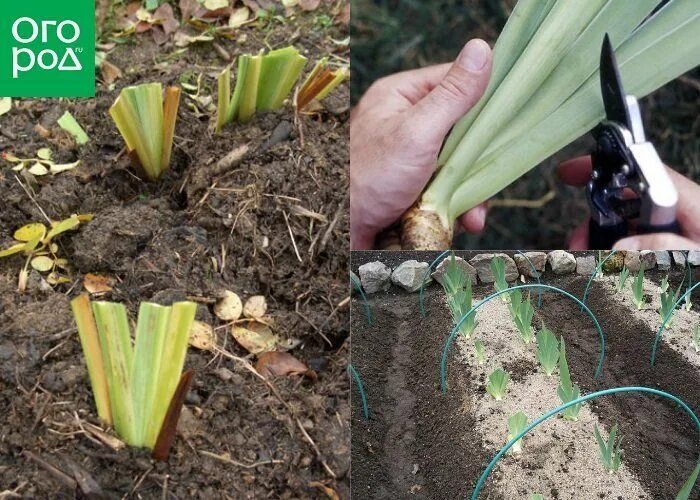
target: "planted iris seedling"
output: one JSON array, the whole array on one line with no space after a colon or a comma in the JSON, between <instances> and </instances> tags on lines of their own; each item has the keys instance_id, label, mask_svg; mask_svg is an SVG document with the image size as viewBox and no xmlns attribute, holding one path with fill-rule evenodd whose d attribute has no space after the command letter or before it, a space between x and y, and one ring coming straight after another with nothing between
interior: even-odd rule
<instances>
[{"instance_id":1,"label":"planted iris seedling","mask_svg":"<svg viewBox=\"0 0 700 500\"><path fill-rule=\"evenodd\" d=\"M544 496L542 494L538 493L532 493L529 498L529 500L544 500Z\"/></svg>"},{"instance_id":2,"label":"planted iris seedling","mask_svg":"<svg viewBox=\"0 0 700 500\"><path fill-rule=\"evenodd\" d=\"M505 275L505 262L502 257L498 256L492 259L490 263L490 268L494 277L494 287L497 292L507 289L509 286L506 280ZM503 301L507 301L508 299L507 294L504 294L501 296Z\"/></svg>"},{"instance_id":3,"label":"planted iris seedling","mask_svg":"<svg viewBox=\"0 0 700 500\"><path fill-rule=\"evenodd\" d=\"M538 348L537 355L539 361L545 373L549 376L553 374L558 364L560 355L559 348L559 343L555 335L550 330L545 327L543 327L537 335L537 344Z\"/></svg>"},{"instance_id":4,"label":"planted iris seedling","mask_svg":"<svg viewBox=\"0 0 700 500\"><path fill-rule=\"evenodd\" d=\"M133 165L142 173L147 180L157 181L170 166L175 128L180 100L181 90L177 87L166 88L164 99L161 83L150 83L124 88L110 110L110 114L126 143L127 149Z\"/></svg>"},{"instance_id":5,"label":"planted iris seedling","mask_svg":"<svg viewBox=\"0 0 700 500\"><path fill-rule=\"evenodd\" d=\"M461 268L456 265L454 253L452 254L451 259L446 268L446 271L443 277L443 286L447 295L447 302L452 315L455 326L472 307L472 284L471 280ZM476 319L476 313L472 312L462 323L460 327L460 332L468 339L474 331L479 322Z\"/></svg>"},{"instance_id":6,"label":"planted iris seedling","mask_svg":"<svg viewBox=\"0 0 700 500\"><path fill-rule=\"evenodd\" d=\"M601 461L608 472L612 474L618 470L621 464L621 448L622 436L616 441L618 426L614 425L611 430L606 443L603 439L598 428L597 423L594 428L594 432L595 438L599 446L599 456Z\"/></svg>"},{"instance_id":7,"label":"planted iris seedling","mask_svg":"<svg viewBox=\"0 0 700 500\"><path fill-rule=\"evenodd\" d=\"M300 54L296 48L290 46L280 49L274 50L265 55L261 52L256 55L246 54L239 56L235 87L231 94L231 68L227 67L218 77L217 123L216 128L218 133L226 124L236 121L247 123L257 111L269 111L281 108L298 79L306 63L307 59Z\"/></svg>"},{"instance_id":8,"label":"planted iris seedling","mask_svg":"<svg viewBox=\"0 0 700 500\"><path fill-rule=\"evenodd\" d=\"M507 386L509 379L509 374L501 369L499 368L490 373L486 391L494 397L496 401L501 401L506 392Z\"/></svg>"},{"instance_id":9,"label":"planted iris seedling","mask_svg":"<svg viewBox=\"0 0 700 500\"><path fill-rule=\"evenodd\" d=\"M560 383L557 389L557 393L564 404L571 402L580 397L580 389L577 385L572 383L566 355L565 341L562 335L561 340L559 358ZM582 403L571 406L562 411L563 418L567 420L576 421L581 409Z\"/></svg>"},{"instance_id":10,"label":"planted iris seedling","mask_svg":"<svg viewBox=\"0 0 700 500\"><path fill-rule=\"evenodd\" d=\"M633 294L633 301L636 306L638 310L641 310L644 304L644 274L645 270L644 268L644 264L642 264L634 280L632 288Z\"/></svg>"},{"instance_id":11,"label":"planted iris seedling","mask_svg":"<svg viewBox=\"0 0 700 500\"><path fill-rule=\"evenodd\" d=\"M696 352L700 353L700 324L696 324L693 330L692 339L692 344L695 349Z\"/></svg>"},{"instance_id":12,"label":"planted iris seedling","mask_svg":"<svg viewBox=\"0 0 700 500\"><path fill-rule=\"evenodd\" d=\"M483 365L486 361L485 352L485 348L484 343L479 340L475 338L474 345L475 353L477 360L478 365Z\"/></svg>"},{"instance_id":13,"label":"planted iris seedling","mask_svg":"<svg viewBox=\"0 0 700 500\"><path fill-rule=\"evenodd\" d=\"M350 76L349 68L343 66L333 70L329 68L327 57L318 61L312 71L301 86L296 94L295 103L297 110L301 111L313 101L320 101L326 97L339 85Z\"/></svg>"},{"instance_id":14,"label":"planted iris seedling","mask_svg":"<svg viewBox=\"0 0 700 500\"><path fill-rule=\"evenodd\" d=\"M508 432L507 440L510 441L524 430L528 423L528 418L523 412L519 411L508 418ZM518 455L522 453L522 438L513 444L509 451L514 455Z\"/></svg>"},{"instance_id":15,"label":"planted iris seedling","mask_svg":"<svg viewBox=\"0 0 700 500\"><path fill-rule=\"evenodd\" d=\"M662 280L660 286L661 293L665 293L667 291L669 287L668 276L665 276Z\"/></svg>"},{"instance_id":16,"label":"planted iris seedling","mask_svg":"<svg viewBox=\"0 0 700 500\"><path fill-rule=\"evenodd\" d=\"M660 297L660 306L658 312L663 322L668 316L668 320L666 322L666 328L671 328L673 323L673 316L675 303L678 298L678 294L680 293L680 286L677 292L674 293L670 286L668 286L665 291L661 292Z\"/></svg>"},{"instance_id":17,"label":"planted iris seedling","mask_svg":"<svg viewBox=\"0 0 700 500\"><path fill-rule=\"evenodd\" d=\"M113 426L118 436L129 445L151 449L162 458L173 437L177 420L191 376L191 372L181 377L191 330L197 307L193 302L178 302L169 307L148 303L141 303L135 334L135 343L132 347L126 308L121 304L108 302L91 302L85 294L71 302L85 358L99 418L105 423Z\"/></svg>"},{"instance_id":18,"label":"planted iris seedling","mask_svg":"<svg viewBox=\"0 0 700 500\"><path fill-rule=\"evenodd\" d=\"M618 292L622 292L622 290L624 290L625 285L630 273L629 269L625 266L621 271L619 275L617 285L616 283L616 288Z\"/></svg>"},{"instance_id":19,"label":"planted iris seedling","mask_svg":"<svg viewBox=\"0 0 700 500\"><path fill-rule=\"evenodd\" d=\"M510 294L510 302L509 306L512 318L521 338L525 344L529 344L534 339L532 324L532 319L534 315L534 308L531 303L529 295L525 300L522 300L522 296L519 289Z\"/></svg>"}]
</instances>

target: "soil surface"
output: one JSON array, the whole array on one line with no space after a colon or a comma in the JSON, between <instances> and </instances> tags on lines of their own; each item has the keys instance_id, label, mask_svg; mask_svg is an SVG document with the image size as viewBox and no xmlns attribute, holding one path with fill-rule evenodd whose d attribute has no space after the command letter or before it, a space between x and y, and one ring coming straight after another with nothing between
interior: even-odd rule
<instances>
[{"instance_id":1,"label":"soil surface","mask_svg":"<svg viewBox=\"0 0 700 500\"><path fill-rule=\"evenodd\" d=\"M22 157L34 156L39 148L50 147L59 162L82 160L79 168L54 176L36 177L24 172L15 175L7 162L0 165L0 248L11 246L14 230L28 223L64 219L74 214L94 214L94 220L57 239L59 256L68 260L68 283L50 287L32 270L25 294L17 293L18 275L25 262L21 256L0 259L0 496L9 490L27 498L73 498L73 485L60 474L85 478L79 489L96 491L108 498L326 498L328 487L347 499L350 467L349 414L347 291L348 235L348 86L340 86L317 113L296 117L290 107L255 117L248 125L229 124L218 137L211 132L211 112L195 111L184 93L178 119L171 169L158 184L141 182L122 153L123 142L107 112L122 87L144 82L193 83L201 76L203 94L216 96L216 76L228 62L209 43L189 45L183 53L170 40L159 46L147 32L117 45L107 58L125 74L112 89L100 83L95 100L23 100L0 120L0 150ZM69 306L70 299L83 291L83 276L95 272L115 279L113 290L102 298L125 303L134 319L140 300L166 304L187 298L199 302L198 319L215 327L218 347L241 358L249 354L232 339L228 326L211 313L218 292L231 289L242 297L265 295L277 335L297 346L290 352L318 372L317 382L286 377L272 380L286 405L239 363L212 352L190 349L185 366L197 372L168 462L155 464L144 449L114 451L83 431L84 422L97 423L88 377ZM319 30L318 16L332 17L330 6L262 26L255 22L239 29L235 38L215 40L230 56L293 44L312 62L329 53L345 58L334 41L347 37L347 27L336 23ZM68 109L90 136L90 144L78 149L54 123ZM228 152L248 143L251 153L239 166L222 170L216 165ZM52 133L45 139L34 129L38 123Z\"/></svg>"},{"instance_id":2,"label":"soil surface","mask_svg":"<svg viewBox=\"0 0 700 500\"><path fill-rule=\"evenodd\" d=\"M454 348L448 362L448 391L445 397L439 391L439 355L452 325L439 285L431 284L426 290L426 319L419 316L418 295L395 291L369 296L374 322L367 326L362 301L356 296L351 311L353 365L362 376L369 403L370 420L363 420L357 394L353 388L352 441L353 474L352 491L363 498L406 498L466 498L493 454L482 445L488 441L477 422L480 414L473 401L483 393L483 377L467 363L459 362ZM700 371L665 343L661 345L658 364L652 369L648 362L655 332L644 320L633 317L626 305L616 303L595 281L587 301L606 334L606 357L601 377L593 379L600 346L598 336L589 318L572 300L554 293L543 293L543 306L537 309L536 325L542 319L551 330L566 337L568 359L573 378L584 394L615 386L641 385L664 390L684 400L696 413L700 408ZM695 428L686 414L666 399L633 394L603 397L586 405L586 423L600 422L607 430L617 423L625 432L622 446L625 474L642 486L648 498L663 499L673 498L695 464L700 449ZM549 274L542 281L581 297L588 277L553 277ZM507 473L497 467L488 481L482 498L505 498L499 485ZM517 371L512 382L515 388L538 367L529 361ZM537 491L537 474L549 469L527 462L530 491ZM566 498L572 484L565 483L562 488L544 492L546 498ZM353 267L376 258L377 254L353 254ZM391 429L409 429L401 441L388 439ZM478 297L492 290L492 285L478 285L473 293ZM551 442L537 438L530 445L548 450ZM413 258L429 262L428 256L402 254L398 260ZM393 384L399 373L414 383ZM567 478L567 462L560 464L561 478ZM383 254L379 259L388 264L396 255ZM412 463L412 469L394 468L389 465ZM649 279L658 280L666 273L650 272ZM680 271L672 273L672 283L680 282ZM600 464L588 474L604 474ZM394 449L399 449L404 462L397 462ZM507 353L493 355L508 363ZM540 407L535 401L528 401L531 408ZM691 498L700 498L697 487Z\"/></svg>"}]
</instances>

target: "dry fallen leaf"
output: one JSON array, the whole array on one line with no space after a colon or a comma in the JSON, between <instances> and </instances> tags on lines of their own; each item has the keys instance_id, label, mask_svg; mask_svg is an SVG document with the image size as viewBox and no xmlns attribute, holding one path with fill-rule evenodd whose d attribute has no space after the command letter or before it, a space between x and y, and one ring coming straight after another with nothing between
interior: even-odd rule
<instances>
[{"instance_id":1,"label":"dry fallen leaf","mask_svg":"<svg viewBox=\"0 0 700 500\"><path fill-rule=\"evenodd\" d=\"M266 325L252 321L246 323L246 327L234 325L231 332L236 341L249 352L253 354L258 354L274 350L279 340L277 336L273 334L271 329Z\"/></svg>"},{"instance_id":2,"label":"dry fallen leaf","mask_svg":"<svg viewBox=\"0 0 700 500\"><path fill-rule=\"evenodd\" d=\"M115 280L112 277L90 273L85 275L83 284L85 289L92 294L101 294L111 291Z\"/></svg>"},{"instance_id":3,"label":"dry fallen leaf","mask_svg":"<svg viewBox=\"0 0 700 500\"><path fill-rule=\"evenodd\" d=\"M313 481L308 483L310 487L314 487L324 492L326 496L327 496L329 500L340 500L340 497L336 491L319 481Z\"/></svg>"},{"instance_id":4,"label":"dry fallen leaf","mask_svg":"<svg viewBox=\"0 0 700 500\"><path fill-rule=\"evenodd\" d=\"M104 81L108 86L123 76L123 74L120 68L106 60L102 62L100 69L102 77Z\"/></svg>"},{"instance_id":5,"label":"dry fallen leaf","mask_svg":"<svg viewBox=\"0 0 700 500\"><path fill-rule=\"evenodd\" d=\"M253 319L258 319L263 318L267 310L267 304L266 300L264 296L257 295L252 297L248 298L243 308L243 316Z\"/></svg>"},{"instance_id":6,"label":"dry fallen leaf","mask_svg":"<svg viewBox=\"0 0 700 500\"><path fill-rule=\"evenodd\" d=\"M303 10L308 11L316 10L319 6L320 4L320 0L299 0L298 4Z\"/></svg>"},{"instance_id":7,"label":"dry fallen leaf","mask_svg":"<svg viewBox=\"0 0 700 500\"><path fill-rule=\"evenodd\" d=\"M230 291L225 291L222 298L214 305L214 312L217 317L225 321L234 321L239 319L242 313L242 303L238 295Z\"/></svg>"},{"instance_id":8,"label":"dry fallen leaf","mask_svg":"<svg viewBox=\"0 0 700 500\"><path fill-rule=\"evenodd\" d=\"M265 377L272 376L290 376L303 375L315 380L317 376L316 372L312 370L302 362L297 359L289 353L274 351L263 353L259 358L255 366L256 370L260 374Z\"/></svg>"},{"instance_id":9,"label":"dry fallen leaf","mask_svg":"<svg viewBox=\"0 0 700 500\"><path fill-rule=\"evenodd\" d=\"M206 350L212 350L214 343L214 332L212 326L200 321L194 321L190 331L190 335L189 344L197 349Z\"/></svg>"}]
</instances>

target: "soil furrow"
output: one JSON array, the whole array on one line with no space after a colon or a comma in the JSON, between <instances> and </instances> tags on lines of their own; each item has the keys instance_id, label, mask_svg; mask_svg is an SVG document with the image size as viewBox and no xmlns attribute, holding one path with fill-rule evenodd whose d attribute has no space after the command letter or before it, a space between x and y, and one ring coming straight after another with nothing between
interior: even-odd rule
<instances>
[{"instance_id":1,"label":"soil furrow","mask_svg":"<svg viewBox=\"0 0 700 500\"><path fill-rule=\"evenodd\" d=\"M678 353L663 344L659 350L664 362L651 369L649 362L650 348L655 334L645 322L632 316L625 306L610 300L599 284L594 282L587 303L598 318L606 335L606 356L603 372L597 381L591 377L599 349L597 335L585 316L574 303L563 297L552 294L545 296L541 312L549 328L566 337L568 358L574 378L584 393L619 386L640 385L664 390L683 399L696 411L700 406L700 373ZM606 425L619 424L621 428L634 430L625 432L625 463L639 478L646 489L659 499L673 498L695 464L699 450L697 434L690 420L682 410L659 398L629 395L604 397L590 404L591 408ZM581 277L563 281L563 289L572 290L584 287L585 281Z\"/></svg>"}]
</instances>

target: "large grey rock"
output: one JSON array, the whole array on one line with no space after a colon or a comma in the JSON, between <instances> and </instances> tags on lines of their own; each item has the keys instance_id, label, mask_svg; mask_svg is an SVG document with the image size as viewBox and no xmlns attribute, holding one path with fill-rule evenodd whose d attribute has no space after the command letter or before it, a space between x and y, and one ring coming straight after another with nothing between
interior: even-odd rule
<instances>
[{"instance_id":1,"label":"large grey rock","mask_svg":"<svg viewBox=\"0 0 700 500\"><path fill-rule=\"evenodd\" d=\"M671 253L674 262L677 267L685 267L686 265L686 257L684 252L680 251L672 251Z\"/></svg>"},{"instance_id":2,"label":"large grey rock","mask_svg":"<svg viewBox=\"0 0 700 500\"><path fill-rule=\"evenodd\" d=\"M472 284L476 285L478 281L476 269L463 259L463 258L455 256L455 264L458 268L462 269L467 276L472 280ZM451 260L451 256L448 256L440 262L431 276L439 283L443 285L442 279Z\"/></svg>"},{"instance_id":3,"label":"large grey rock","mask_svg":"<svg viewBox=\"0 0 700 500\"><path fill-rule=\"evenodd\" d=\"M556 250L549 253L547 257L547 261L552 270L555 274L560 275L572 273L576 270L577 266L576 258L572 254L562 250Z\"/></svg>"},{"instance_id":4,"label":"large grey rock","mask_svg":"<svg viewBox=\"0 0 700 500\"><path fill-rule=\"evenodd\" d=\"M502 253L486 253L484 254L479 254L472 258L469 262L476 270L480 281L484 283L493 283L495 279L490 267L491 260L497 256L501 257L504 261L505 265L505 279L510 282L517 280L519 276L519 272L514 260L506 254Z\"/></svg>"},{"instance_id":5,"label":"large grey rock","mask_svg":"<svg viewBox=\"0 0 700 500\"><path fill-rule=\"evenodd\" d=\"M389 289L391 285L391 269L381 262L376 261L374 262L366 263L359 267L358 271L363 289L368 294L376 293L381 291L385 291Z\"/></svg>"},{"instance_id":6,"label":"large grey rock","mask_svg":"<svg viewBox=\"0 0 700 500\"><path fill-rule=\"evenodd\" d=\"M588 276L592 275L596 268L597 264L596 259L594 255L588 255L576 258L576 273L580 275Z\"/></svg>"},{"instance_id":7,"label":"large grey rock","mask_svg":"<svg viewBox=\"0 0 700 500\"><path fill-rule=\"evenodd\" d=\"M524 252L524 256L520 254L514 254L514 260L518 269L519 273L527 277L534 278L538 277L533 269L532 265L540 275L545 270L547 258L547 254L543 252ZM527 259L531 260L529 263ZM531 261L532 266L530 264Z\"/></svg>"},{"instance_id":8,"label":"large grey rock","mask_svg":"<svg viewBox=\"0 0 700 500\"><path fill-rule=\"evenodd\" d=\"M700 251L690 251L688 255L688 263L692 266L700 266Z\"/></svg>"},{"instance_id":9,"label":"large grey rock","mask_svg":"<svg viewBox=\"0 0 700 500\"><path fill-rule=\"evenodd\" d=\"M419 262L415 260L410 260L402 263L391 273L391 282L410 292L414 292L420 289L424 277L429 265L427 262ZM425 282L431 281L430 275Z\"/></svg>"},{"instance_id":10,"label":"large grey rock","mask_svg":"<svg viewBox=\"0 0 700 500\"><path fill-rule=\"evenodd\" d=\"M624 265L629 269L630 272L635 273L639 271L641 260L640 262L641 252L637 251L625 251Z\"/></svg>"},{"instance_id":11,"label":"large grey rock","mask_svg":"<svg viewBox=\"0 0 700 500\"><path fill-rule=\"evenodd\" d=\"M656 261L659 270L670 270L671 266L671 257L669 251L655 251Z\"/></svg>"},{"instance_id":12,"label":"large grey rock","mask_svg":"<svg viewBox=\"0 0 700 500\"><path fill-rule=\"evenodd\" d=\"M645 250L640 252L640 263L644 263L645 270L654 269L657 263L656 252L649 250Z\"/></svg>"}]
</instances>

